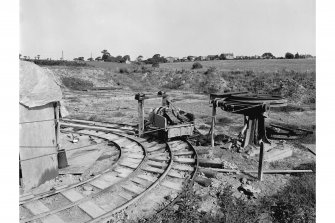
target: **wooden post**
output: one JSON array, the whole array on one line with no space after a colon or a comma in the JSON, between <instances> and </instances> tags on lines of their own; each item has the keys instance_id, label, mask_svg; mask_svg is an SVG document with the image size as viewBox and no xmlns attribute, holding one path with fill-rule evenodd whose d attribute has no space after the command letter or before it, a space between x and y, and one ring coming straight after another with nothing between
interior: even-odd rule
<instances>
[{"instance_id":1,"label":"wooden post","mask_svg":"<svg viewBox=\"0 0 335 223\"><path fill-rule=\"evenodd\" d=\"M211 133L211 147L214 147L214 142L215 132L214 128L215 130L215 124L216 108L216 103L213 99L212 117L211 130L212 130Z\"/></svg>"},{"instance_id":2,"label":"wooden post","mask_svg":"<svg viewBox=\"0 0 335 223\"><path fill-rule=\"evenodd\" d=\"M259 182L260 181L264 180L263 179L263 169L264 153L264 145L263 141L261 141L260 146L259 162L258 175Z\"/></svg>"},{"instance_id":3,"label":"wooden post","mask_svg":"<svg viewBox=\"0 0 335 223\"><path fill-rule=\"evenodd\" d=\"M138 107L139 123L139 137L142 137L143 136L144 128L144 99L139 99L138 102Z\"/></svg>"},{"instance_id":4,"label":"wooden post","mask_svg":"<svg viewBox=\"0 0 335 223\"><path fill-rule=\"evenodd\" d=\"M164 108L167 104L167 96L165 93L162 97L162 105Z\"/></svg>"},{"instance_id":5,"label":"wooden post","mask_svg":"<svg viewBox=\"0 0 335 223\"><path fill-rule=\"evenodd\" d=\"M60 107L59 102L56 102L55 105L55 109L56 125L56 142L57 150L60 150L60 146L58 145L60 145L59 141L60 143L60 119L59 121L60 113Z\"/></svg>"}]
</instances>

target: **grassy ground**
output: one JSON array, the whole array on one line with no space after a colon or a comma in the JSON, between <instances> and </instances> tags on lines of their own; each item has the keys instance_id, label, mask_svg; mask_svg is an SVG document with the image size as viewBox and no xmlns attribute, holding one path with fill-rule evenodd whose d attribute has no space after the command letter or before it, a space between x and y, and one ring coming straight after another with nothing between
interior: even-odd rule
<instances>
[{"instance_id":1,"label":"grassy ground","mask_svg":"<svg viewBox=\"0 0 335 223\"><path fill-rule=\"evenodd\" d=\"M160 68L114 63L92 62L90 67L74 68L57 66L49 67L63 82L64 101L72 117L90 120L137 124L137 103L134 99L134 94L140 91L156 94L158 90L165 89L171 97L176 106L195 115L195 125L203 134L207 134L210 128L211 116L211 108L208 103L209 97L208 93L229 90L248 90L254 92L265 92L275 94L280 94L289 99L289 104L287 108L271 110L270 117L265 121L286 124L291 126L314 130L316 126L315 117L315 60L259 60L255 61L211 61L203 63L204 68L191 70L192 63L183 63L161 64ZM171 219L164 222L180 222L184 219L189 222L248 222L252 222L261 217L268 218L275 222L314 222L315 208L315 179L314 175L302 176L266 175L263 182L258 182L254 176L219 174L215 180L221 182L223 188L230 188L219 191L213 187L207 188L202 188L198 185L190 189L179 206L162 214L160 219ZM304 139L293 141L287 141L285 145L293 149L293 156L277 162L264 164L266 169L287 169L306 168L306 164L313 163L315 159L313 155L304 150L300 143L315 144L315 134ZM210 151L203 158L224 160L233 163L241 169L257 169L258 162L256 157L247 159L243 154L225 150L219 145L213 148L206 145L200 147ZM216 132L218 136L225 135L236 137L241 129L243 121L243 116L224 112L218 109ZM242 177L246 177L252 181L251 185L261 189L260 198L252 201L243 199L239 201L237 188ZM118 86L123 89L111 91L75 91L77 89L107 86ZM145 100L145 116L149 115L150 109L161 105L161 99ZM216 210L214 214L209 210L204 212L200 211L203 203ZM154 222L158 219L150 219ZM84 85L79 87L74 85Z\"/></svg>"}]
</instances>

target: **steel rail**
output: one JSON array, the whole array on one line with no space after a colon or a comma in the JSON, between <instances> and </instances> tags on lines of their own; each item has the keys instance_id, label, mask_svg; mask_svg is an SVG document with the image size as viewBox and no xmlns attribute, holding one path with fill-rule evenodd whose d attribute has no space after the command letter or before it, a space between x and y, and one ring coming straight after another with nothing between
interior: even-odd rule
<instances>
[{"instance_id":1,"label":"steel rail","mask_svg":"<svg viewBox=\"0 0 335 223\"><path fill-rule=\"evenodd\" d=\"M170 148L170 146L166 143L170 157L170 158L168 166L157 180L146 189L146 190L139 194L131 200L130 200L119 207L103 215L91 220L87 221L88 222L92 223L95 222L99 222L104 219L105 219L118 212L124 209L133 204L141 198L147 193L156 187L167 175L171 169L174 161L173 160L173 152Z\"/></svg>"},{"instance_id":2,"label":"steel rail","mask_svg":"<svg viewBox=\"0 0 335 223\"><path fill-rule=\"evenodd\" d=\"M194 180L199 170L199 161L197 152L193 146L188 140L184 139L180 141L182 141L186 142L193 151L194 152L194 156L196 161L195 169L190 177L188 182L185 187L187 187L186 188L194 185ZM178 201L180 200L183 195L183 193L180 193L175 199L159 211L155 213L158 214L162 212L173 205ZM184 192L185 194L185 191Z\"/></svg>"}]
</instances>

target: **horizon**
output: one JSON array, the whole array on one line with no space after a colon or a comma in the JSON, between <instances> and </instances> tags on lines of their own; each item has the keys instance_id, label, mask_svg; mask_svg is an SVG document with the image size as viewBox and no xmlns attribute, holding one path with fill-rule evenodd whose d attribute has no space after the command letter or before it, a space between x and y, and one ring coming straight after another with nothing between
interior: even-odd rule
<instances>
[{"instance_id":1,"label":"horizon","mask_svg":"<svg viewBox=\"0 0 335 223\"><path fill-rule=\"evenodd\" d=\"M304 54L316 55L315 0L279 0L229 1L214 0L210 1L179 1L175 0L158 2L153 0L135 1L127 0L122 2L101 0L94 1L82 0L51 0L47 1L39 0L24 1L20 0L20 53L24 56L29 56L33 59L37 54L44 58L60 59L64 51L64 59L71 60L78 57L89 58L92 52L93 59L100 56L103 49L108 50L112 56L129 55L133 61L141 54L144 58L151 58L155 53L167 57L205 56L226 53L232 53L236 56L260 56L268 51L276 57L284 57L286 52Z\"/></svg>"}]
</instances>

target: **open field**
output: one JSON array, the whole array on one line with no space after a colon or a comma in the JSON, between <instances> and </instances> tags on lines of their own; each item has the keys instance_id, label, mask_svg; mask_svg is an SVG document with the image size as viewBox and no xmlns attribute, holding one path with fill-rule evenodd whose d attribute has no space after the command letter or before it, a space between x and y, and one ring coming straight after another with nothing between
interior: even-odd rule
<instances>
[{"instance_id":1,"label":"open field","mask_svg":"<svg viewBox=\"0 0 335 223\"><path fill-rule=\"evenodd\" d=\"M238 70L242 71L247 70L255 72L279 72L283 70L301 72L315 72L316 68L316 59L301 59L297 60L279 59L274 59L272 60L228 60L206 61L199 61L203 66L203 70L207 69L214 66L221 71L234 71ZM85 62L90 65L107 69L117 70L118 68L122 68L133 67L133 65L121 63L106 62L99 62L93 61L95 62ZM194 62L179 62L177 63L164 63L160 64L160 68L164 68L172 70L178 69L179 70L184 69L189 70ZM149 67L152 65L145 65Z\"/></svg>"}]
</instances>

